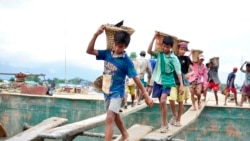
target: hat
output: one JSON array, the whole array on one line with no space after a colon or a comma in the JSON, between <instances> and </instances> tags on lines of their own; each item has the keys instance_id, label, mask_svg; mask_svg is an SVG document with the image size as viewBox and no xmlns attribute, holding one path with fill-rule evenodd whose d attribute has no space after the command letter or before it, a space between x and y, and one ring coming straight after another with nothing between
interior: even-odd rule
<instances>
[{"instance_id":1,"label":"hat","mask_svg":"<svg viewBox=\"0 0 250 141\"><path fill-rule=\"evenodd\" d=\"M204 58L205 60L204 55L200 54L199 57L199 59L203 59L204 61Z\"/></svg>"},{"instance_id":2,"label":"hat","mask_svg":"<svg viewBox=\"0 0 250 141\"><path fill-rule=\"evenodd\" d=\"M137 57L136 52L131 52L130 54L130 58L136 58Z\"/></svg>"},{"instance_id":3,"label":"hat","mask_svg":"<svg viewBox=\"0 0 250 141\"><path fill-rule=\"evenodd\" d=\"M234 67L233 70L233 72L237 72L238 68L237 70L237 67Z\"/></svg>"},{"instance_id":4,"label":"hat","mask_svg":"<svg viewBox=\"0 0 250 141\"><path fill-rule=\"evenodd\" d=\"M186 48L187 51L189 51L188 46L186 42L180 42L179 44L178 42L178 47L181 48Z\"/></svg>"}]
</instances>

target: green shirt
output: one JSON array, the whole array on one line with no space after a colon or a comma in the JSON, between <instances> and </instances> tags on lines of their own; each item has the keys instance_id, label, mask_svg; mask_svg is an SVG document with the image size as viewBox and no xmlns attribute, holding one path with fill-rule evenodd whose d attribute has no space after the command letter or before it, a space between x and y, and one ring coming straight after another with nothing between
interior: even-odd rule
<instances>
[{"instance_id":1,"label":"green shirt","mask_svg":"<svg viewBox=\"0 0 250 141\"><path fill-rule=\"evenodd\" d=\"M163 85L164 88L168 88L172 87L176 85L175 82L174 73L181 74L181 66L177 57L172 53L169 55L167 55L162 52L155 52L155 56L157 59L157 61L155 69L153 73L152 78L155 82L161 85Z\"/></svg>"}]
</instances>

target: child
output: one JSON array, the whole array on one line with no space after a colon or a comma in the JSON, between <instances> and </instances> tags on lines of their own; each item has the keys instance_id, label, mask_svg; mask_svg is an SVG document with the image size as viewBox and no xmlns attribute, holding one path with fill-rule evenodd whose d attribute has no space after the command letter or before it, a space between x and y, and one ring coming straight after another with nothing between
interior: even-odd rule
<instances>
[{"instance_id":1,"label":"child","mask_svg":"<svg viewBox=\"0 0 250 141\"><path fill-rule=\"evenodd\" d=\"M240 69L244 74L245 72L245 79L244 83L242 87L242 91L241 89L242 95L241 102L239 106L241 106L242 108L245 97L249 98L248 99L249 105L250 107L250 62L245 61L242 65ZM243 70L243 67L246 63L246 70Z\"/></svg>"},{"instance_id":2,"label":"child","mask_svg":"<svg viewBox=\"0 0 250 141\"><path fill-rule=\"evenodd\" d=\"M136 94L136 86L134 80L131 78L127 78L126 81L125 95L124 100L124 104L125 102L124 108L127 109L127 97L129 93L131 96L131 103L132 101L131 107L134 107L135 104L134 103L135 98ZM136 69L138 65L137 66L136 56L137 58L136 52L131 52L130 57Z\"/></svg>"},{"instance_id":3,"label":"child","mask_svg":"<svg viewBox=\"0 0 250 141\"><path fill-rule=\"evenodd\" d=\"M236 76L235 73L237 72L237 68L235 68L237 67L233 68L233 72L229 73L227 79L227 85L226 89L225 100L224 105L227 105L227 97L229 96L230 92L231 91L234 95L235 102L236 106L238 106L237 99L237 91L235 87L234 82Z\"/></svg>"},{"instance_id":4,"label":"child","mask_svg":"<svg viewBox=\"0 0 250 141\"><path fill-rule=\"evenodd\" d=\"M217 93L220 88L220 81L218 76L219 62L219 57L213 57L215 58L211 58L209 64L208 79L208 84L207 88L209 89L213 89L216 101L216 105L218 105L218 97Z\"/></svg>"},{"instance_id":5,"label":"child","mask_svg":"<svg viewBox=\"0 0 250 141\"><path fill-rule=\"evenodd\" d=\"M171 124L175 126L181 126L181 124L180 122L183 109L183 103L184 99L189 97L190 93L189 87L189 83L187 79L186 78L188 74L189 70L192 70L192 63L189 57L184 55L188 49L187 43L185 42L180 42L178 45L178 58L181 65L182 78L184 87L184 92L183 94L179 93L179 91L178 89L180 85L177 75L175 75L175 81L177 85L177 86L171 88L170 96L169 99L173 117L171 118L170 123ZM178 113L176 116L175 101L177 101L179 105L178 112Z\"/></svg>"},{"instance_id":6,"label":"child","mask_svg":"<svg viewBox=\"0 0 250 141\"><path fill-rule=\"evenodd\" d=\"M171 51L172 46L173 48L173 38L169 36L164 37L162 42L161 47L163 51L161 52L156 52L152 51L153 44L155 40L159 34L160 33L156 32L154 37L150 43L149 47L148 48L148 53L153 56L157 57L157 62L153 73L152 78L155 82L154 82L152 98L159 98L161 117L161 127L160 132L162 133L166 133L169 127L167 121L167 107L166 103L167 97L168 94L169 96L171 87L176 86L174 77L174 73L176 72L180 83L179 92L182 93L183 91L183 86L181 74L181 67L178 59Z\"/></svg>"},{"instance_id":7,"label":"child","mask_svg":"<svg viewBox=\"0 0 250 141\"><path fill-rule=\"evenodd\" d=\"M154 82L152 78L148 81L150 82L147 84L147 90L149 94L150 97L151 95L153 90L153 86ZM156 63L156 58L153 56L152 55L149 61L151 66L152 72L153 73Z\"/></svg>"},{"instance_id":8,"label":"child","mask_svg":"<svg viewBox=\"0 0 250 141\"><path fill-rule=\"evenodd\" d=\"M137 68L137 72L141 81L144 86L145 87L146 87L148 83L144 80L145 76L146 72L147 73L148 79L149 80L151 79L152 71L151 66L149 60L145 58L146 54L146 52L145 51L141 51L140 53L140 57L137 59L137 63L138 67ZM140 105L142 97L141 92L138 88L137 90L137 104Z\"/></svg>"},{"instance_id":9,"label":"child","mask_svg":"<svg viewBox=\"0 0 250 141\"><path fill-rule=\"evenodd\" d=\"M198 62L194 62L193 65L193 74L189 79L190 85L191 83L190 89L191 93L192 109L192 110L196 110L195 97L194 98L195 94L197 96L198 108L199 110L201 107L201 97L202 85L206 85L207 75L207 70L204 64L203 65L204 57L201 53L198 57Z\"/></svg>"},{"instance_id":10,"label":"child","mask_svg":"<svg viewBox=\"0 0 250 141\"><path fill-rule=\"evenodd\" d=\"M97 60L104 60L104 66L103 85L102 89L104 93L106 109L107 111L107 115L105 123L106 127L105 128L105 141L112 141L113 131L113 125L115 122L122 135L121 141L127 140L129 136L124 126L121 116L119 114L119 110L124 97L125 81L126 74L131 78L133 78L138 87L141 89L147 105L152 106L153 102L152 100L141 83L138 77L132 61L126 54L125 50L128 46L130 42L130 36L127 32L123 31L117 31L114 36L114 45L112 51L108 50L98 50L94 49L96 38L104 31L105 27L103 24L95 33L89 43L88 47L86 51L88 54L95 55Z\"/></svg>"}]
</instances>

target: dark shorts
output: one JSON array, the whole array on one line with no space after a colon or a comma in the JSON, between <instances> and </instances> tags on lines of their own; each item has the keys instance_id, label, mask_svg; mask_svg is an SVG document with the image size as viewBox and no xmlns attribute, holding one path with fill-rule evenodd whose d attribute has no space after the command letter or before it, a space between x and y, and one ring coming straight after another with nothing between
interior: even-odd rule
<instances>
[{"instance_id":1,"label":"dark shorts","mask_svg":"<svg viewBox=\"0 0 250 141\"><path fill-rule=\"evenodd\" d=\"M154 81L153 88L152 98L160 98L162 94L167 94L169 97L170 93L171 88L169 88L163 89L163 86L158 84L155 82Z\"/></svg>"}]
</instances>

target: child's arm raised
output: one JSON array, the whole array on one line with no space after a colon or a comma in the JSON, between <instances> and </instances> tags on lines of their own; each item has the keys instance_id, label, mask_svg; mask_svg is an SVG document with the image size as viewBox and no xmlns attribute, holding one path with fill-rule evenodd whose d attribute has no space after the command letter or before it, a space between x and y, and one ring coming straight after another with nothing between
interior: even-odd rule
<instances>
[{"instance_id":1,"label":"child's arm raised","mask_svg":"<svg viewBox=\"0 0 250 141\"><path fill-rule=\"evenodd\" d=\"M241 65L240 69L242 72L246 72L245 71L243 68L246 63L247 65L247 61L246 61Z\"/></svg>"},{"instance_id":2,"label":"child's arm raised","mask_svg":"<svg viewBox=\"0 0 250 141\"><path fill-rule=\"evenodd\" d=\"M86 51L86 53L97 56L98 55L98 51L94 49L95 43L96 40L99 35L102 34L105 28L104 24L103 26L102 24L100 28L99 26L99 28L93 36L89 43L88 47Z\"/></svg>"},{"instance_id":3,"label":"child's arm raised","mask_svg":"<svg viewBox=\"0 0 250 141\"><path fill-rule=\"evenodd\" d=\"M148 53L149 54L153 56L155 56L155 54L153 50L152 52L153 44L157 36L159 36L159 32L155 32L155 34L151 42L150 43L147 51Z\"/></svg>"}]
</instances>

